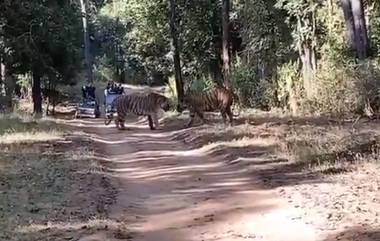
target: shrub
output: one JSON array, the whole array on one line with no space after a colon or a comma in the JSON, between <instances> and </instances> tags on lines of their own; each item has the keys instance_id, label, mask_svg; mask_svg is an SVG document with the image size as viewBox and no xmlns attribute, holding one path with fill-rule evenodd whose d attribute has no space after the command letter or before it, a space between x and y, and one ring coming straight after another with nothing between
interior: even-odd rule
<instances>
[{"instance_id":1,"label":"shrub","mask_svg":"<svg viewBox=\"0 0 380 241\"><path fill-rule=\"evenodd\" d=\"M267 110L274 106L276 99L275 92L276 88L272 81L265 79L260 79L257 74L254 68L249 66L238 63L235 67L232 74L232 78L234 87L239 97L240 101L243 106L262 109Z\"/></svg>"},{"instance_id":2,"label":"shrub","mask_svg":"<svg viewBox=\"0 0 380 241\"><path fill-rule=\"evenodd\" d=\"M194 79L191 83L189 87L191 91L204 91L212 88L217 84L214 81L208 78L204 77L203 77L199 79Z\"/></svg>"},{"instance_id":3,"label":"shrub","mask_svg":"<svg viewBox=\"0 0 380 241\"><path fill-rule=\"evenodd\" d=\"M318 96L311 101L313 104L316 111L340 116L355 113L360 113L364 111L368 103L371 104L375 102L378 98L380 86L380 69L374 61L369 60L358 64L351 63L335 64L328 62L323 63L317 77Z\"/></svg>"}]
</instances>

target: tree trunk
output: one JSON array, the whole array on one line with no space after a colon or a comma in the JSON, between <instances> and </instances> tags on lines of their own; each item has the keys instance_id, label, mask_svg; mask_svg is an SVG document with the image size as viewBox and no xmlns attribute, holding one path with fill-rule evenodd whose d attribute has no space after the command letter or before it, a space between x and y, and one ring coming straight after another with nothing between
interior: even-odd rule
<instances>
[{"instance_id":1,"label":"tree trunk","mask_svg":"<svg viewBox=\"0 0 380 241\"><path fill-rule=\"evenodd\" d=\"M13 103L12 98L13 100L13 95L15 88L15 81L9 73L7 69L6 67L4 72L5 74L4 78L5 80L5 89L6 105L8 109L8 110L12 111L13 109Z\"/></svg>"},{"instance_id":2,"label":"tree trunk","mask_svg":"<svg viewBox=\"0 0 380 241\"><path fill-rule=\"evenodd\" d=\"M231 88L230 75L230 56L229 45L230 41L229 26L229 19L230 5L230 1L228 0L222 0L222 30L223 34L222 43L222 52L223 68L224 84L227 88Z\"/></svg>"},{"instance_id":3,"label":"tree trunk","mask_svg":"<svg viewBox=\"0 0 380 241\"><path fill-rule=\"evenodd\" d=\"M209 66L211 75L214 82L221 86L223 85L223 75L221 65L222 67L220 58L216 58L218 59L212 59ZM217 49L214 50L217 51ZM218 54L217 56L219 56Z\"/></svg>"},{"instance_id":4,"label":"tree trunk","mask_svg":"<svg viewBox=\"0 0 380 241\"><path fill-rule=\"evenodd\" d=\"M92 83L93 81L92 65L90 49L90 42L88 28L87 9L87 4L88 6L87 0L80 0L81 7L82 21L83 28L84 46L84 50L86 69L87 75L87 79L88 83Z\"/></svg>"},{"instance_id":5,"label":"tree trunk","mask_svg":"<svg viewBox=\"0 0 380 241\"><path fill-rule=\"evenodd\" d=\"M5 70L5 66L4 66L2 57L0 54L0 96L4 95L5 93L5 82L4 78L5 74L4 72Z\"/></svg>"},{"instance_id":6,"label":"tree trunk","mask_svg":"<svg viewBox=\"0 0 380 241\"><path fill-rule=\"evenodd\" d=\"M34 105L33 111L36 116L40 117L42 114L42 105L41 86L41 76L38 70L34 69L33 72L33 80L32 91L33 107Z\"/></svg>"},{"instance_id":7,"label":"tree trunk","mask_svg":"<svg viewBox=\"0 0 380 241\"><path fill-rule=\"evenodd\" d=\"M180 53L178 41L178 37L177 26L178 26L177 17L176 3L175 0L170 0L170 12L171 10L170 27L172 40L172 44L174 53L173 59L174 57L174 65L175 79L178 98L178 102L177 109L179 111L181 111L183 103L184 97L183 83L182 76L180 60Z\"/></svg>"},{"instance_id":8,"label":"tree trunk","mask_svg":"<svg viewBox=\"0 0 380 241\"><path fill-rule=\"evenodd\" d=\"M362 0L351 0L352 13L354 21L355 32L356 48L357 54L359 59L364 59L368 57L369 45L369 43L367 29L365 18L364 9Z\"/></svg>"},{"instance_id":9,"label":"tree trunk","mask_svg":"<svg viewBox=\"0 0 380 241\"><path fill-rule=\"evenodd\" d=\"M356 52L357 57L360 59L364 59L368 57L369 49L369 42L366 23L363 4L362 0L341 0L345 21L348 46L351 49Z\"/></svg>"},{"instance_id":10,"label":"tree trunk","mask_svg":"<svg viewBox=\"0 0 380 241\"><path fill-rule=\"evenodd\" d=\"M346 28L346 35L348 47L352 50L355 50L355 45L356 41L355 38L355 30L353 17L352 12L351 4L351 0L341 0L342 7L344 15Z\"/></svg>"},{"instance_id":11,"label":"tree trunk","mask_svg":"<svg viewBox=\"0 0 380 241\"><path fill-rule=\"evenodd\" d=\"M316 56L315 51L311 46L307 44L303 44L300 54L300 55L302 62L303 84L303 85L307 99L312 99L315 97L316 93L316 89L314 84L315 78Z\"/></svg>"},{"instance_id":12,"label":"tree trunk","mask_svg":"<svg viewBox=\"0 0 380 241\"><path fill-rule=\"evenodd\" d=\"M13 109L13 101L12 101L14 89L15 89L15 82L12 77L9 73L9 69L7 65L3 63L3 59L0 55L0 88L1 86L0 91L1 91L0 95L3 94L4 96L4 106L6 106L7 110L12 111Z\"/></svg>"}]
</instances>

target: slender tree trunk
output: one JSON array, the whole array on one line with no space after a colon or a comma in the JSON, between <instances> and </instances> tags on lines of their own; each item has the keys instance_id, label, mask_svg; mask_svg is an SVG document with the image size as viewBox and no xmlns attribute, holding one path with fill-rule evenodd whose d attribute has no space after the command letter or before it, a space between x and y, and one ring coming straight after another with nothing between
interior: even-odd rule
<instances>
[{"instance_id":1,"label":"slender tree trunk","mask_svg":"<svg viewBox=\"0 0 380 241\"><path fill-rule=\"evenodd\" d=\"M216 58L218 59L212 59L209 66L211 75L213 80L219 85L223 85L223 76L221 68L221 62L220 58ZM217 51L217 49L214 50ZM219 56L218 54L217 56Z\"/></svg>"},{"instance_id":2,"label":"slender tree trunk","mask_svg":"<svg viewBox=\"0 0 380 241\"><path fill-rule=\"evenodd\" d=\"M4 75L5 83L5 88L6 104L9 110L12 111L13 109L13 101L12 101L15 88L15 81L11 75L9 73L6 66L5 71L5 77Z\"/></svg>"},{"instance_id":3,"label":"slender tree trunk","mask_svg":"<svg viewBox=\"0 0 380 241\"><path fill-rule=\"evenodd\" d=\"M302 31L301 30L303 26L309 26L312 28L313 36L308 40L304 40L304 42L298 45L299 56L302 63L303 85L307 99L312 99L316 97L315 78L317 68L317 64L315 48L316 43L314 42L315 32L315 27L316 29L315 22L314 13L311 13L306 19L301 19L300 15L297 18L297 25L298 31Z\"/></svg>"},{"instance_id":4,"label":"slender tree trunk","mask_svg":"<svg viewBox=\"0 0 380 241\"><path fill-rule=\"evenodd\" d=\"M84 51L86 68L87 76L87 81L90 83L94 82L93 81L92 65L90 49L90 42L88 28L87 8L88 3L87 0L80 0L81 7L82 21L83 28L84 46Z\"/></svg>"},{"instance_id":5,"label":"slender tree trunk","mask_svg":"<svg viewBox=\"0 0 380 241\"><path fill-rule=\"evenodd\" d=\"M6 64L5 65L2 56L0 56L0 91L1 91L0 95L3 94L4 96L4 103L8 110L11 111L13 110L13 102L12 100L13 94L15 87L15 83L12 77L9 73L9 69Z\"/></svg>"},{"instance_id":6,"label":"slender tree trunk","mask_svg":"<svg viewBox=\"0 0 380 241\"><path fill-rule=\"evenodd\" d=\"M1 55L0 56L0 95L1 97L4 93L5 89L5 82L4 78L5 74L5 67L3 63L3 59Z\"/></svg>"},{"instance_id":7,"label":"slender tree trunk","mask_svg":"<svg viewBox=\"0 0 380 241\"><path fill-rule=\"evenodd\" d=\"M34 106L33 110L35 115L39 117L42 115L42 105L41 86L41 76L39 71L35 68L33 71L33 77L32 92L33 106Z\"/></svg>"},{"instance_id":8,"label":"slender tree trunk","mask_svg":"<svg viewBox=\"0 0 380 241\"><path fill-rule=\"evenodd\" d=\"M224 84L227 88L231 88L230 75L230 55L229 46L230 40L229 27L229 23L230 1L228 0L222 0L222 30L223 34L222 39L222 52L223 68Z\"/></svg>"},{"instance_id":9,"label":"slender tree trunk","mask_svg":"<svg viewBox=\"0 0 380 241\"><path fill-rule=\"evenodd\" d=\"M178 33L177 29L178 25L177 20L177 13L176 4L175 0L170 0L170 12L171 10L170 27L172 40L172 44L174 52L174 65L175 79L178 98L178 102L177 109L179 111L181 111L184 98L183 82L182 77L181 67L180 60L180 53L178 41Z\"/></svg>"}]
</instances>

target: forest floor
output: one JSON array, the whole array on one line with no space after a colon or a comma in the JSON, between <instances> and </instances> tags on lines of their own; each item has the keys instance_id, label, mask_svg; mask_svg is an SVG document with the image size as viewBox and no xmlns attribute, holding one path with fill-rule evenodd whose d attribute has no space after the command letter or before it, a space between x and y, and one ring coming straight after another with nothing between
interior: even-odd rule
<instances>
[{"instance_id":1,"label":"forest floor","mask_svg":"<svg viewBox=\"0 0 380 241\"><path fill-rule=\"evenodd\" d=\"M129 130L119 131L113 126L105 127L101 120L56 120L55 123L71 133L43 143L4 144L7 150L1 160L0 199L0 231L0 240L134 240L185 241L212 240L317 241L350 240L371 241L380 240L380 184L378 150L380 141L379 122L340 123L322 118L292 118L271 113L252 113L237 121L236 125L226 128L217 116L209 116L213 124L183 129L187 116L171 117L162 120L163 130L150 131L145 120L131 119L128 123Z\"/></svg>"}]
</instances>

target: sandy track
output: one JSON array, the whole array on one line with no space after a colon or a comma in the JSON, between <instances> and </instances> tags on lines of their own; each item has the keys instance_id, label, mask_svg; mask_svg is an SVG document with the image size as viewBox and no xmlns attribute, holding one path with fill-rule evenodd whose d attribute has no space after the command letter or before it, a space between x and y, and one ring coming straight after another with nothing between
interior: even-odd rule
<instances>
[{"instance_id":1,"label":"sandy track","mask_svg":"<svg viewBox=\"0 0 380 241\"><path fill-rule=\"evenodd\" d=\"M111 125L107 128L99 121L87 120L82 122L83 130L91 135L96 144L98 153L104 158L104 164L108 170L115 178L117 188L119 192L116 203L112 206L110 218L126 224L131 234L123 238L127 240L151 241L230 240L301 241L319 240L313 227L305 224L299 217L298 211L290 207L271 190L264 190L259 188L258 179L245 170L237 166L229 165L221 157L208 153L201 149L193 149L182 141L180 136L184 133L176 127L172 128L167 127L160 131L150 131L145 123L128 123L132 130L124 131L119 131ZM117 236L100 232L80 240L119 240Z\"/></svg>"}]
</instances>

